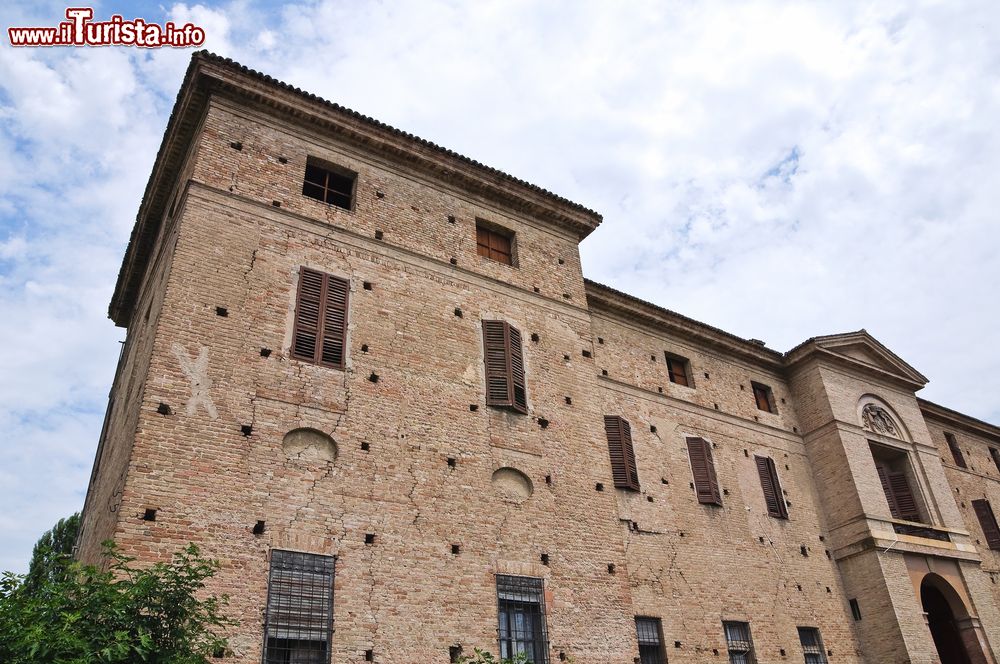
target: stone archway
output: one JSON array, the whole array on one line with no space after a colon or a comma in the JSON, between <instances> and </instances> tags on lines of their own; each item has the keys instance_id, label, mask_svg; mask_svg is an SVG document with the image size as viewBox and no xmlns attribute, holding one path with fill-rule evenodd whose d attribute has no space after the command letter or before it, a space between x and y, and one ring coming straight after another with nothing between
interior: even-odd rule
<instances>
[{"instance_id":1,"label":"stone archway","mask_svg":"<svg viewBox=\"0 0 1000 664\"><path fill-rule=\"evenodd\" d=\"M930 631L939 657L942 664L986 664L989 660L984 656L973 623L977 622L970 614L958 593L944 578L931 572L925 576L920 585L920 598Z\"/></svg>"}]
</instances>

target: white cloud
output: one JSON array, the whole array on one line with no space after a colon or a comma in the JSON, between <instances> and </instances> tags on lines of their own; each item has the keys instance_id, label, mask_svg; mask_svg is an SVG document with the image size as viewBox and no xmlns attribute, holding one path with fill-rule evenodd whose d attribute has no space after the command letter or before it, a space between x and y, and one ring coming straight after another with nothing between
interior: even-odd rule
<instances>
[{"instance_id":1,"label":"white cloud","mask_svg":"<svg viewBox=\"0 0 1000 664\"><path fill-rule=\"evenodd\" d=\"M473 157L601 211L607 221L581 248L590 277L783 351L810 336L865 327L932 379L925 396L983 419L1000 421L1000 356L993 347L995 286L999 280L996 172L1000 172L1000 147L994 119L1000 116L1000 5L976 0L939 3L633 2L627 11L607 2L437 1L396 3L303 2L272 10L266 3L174 4L148 20L190 21L207 29L208 47L261 71ZM8 349L0 391L0 417L15 453L0 475L9 536L0 547L0 567L21 567L37 534L80 505L121 334L104 317L122 252L190 52L174 50L104 49L22 50L2 47L0 56L0 231L0 344ZM53 24L64 7L22 4L1 9L6 25ZM54 482L61 491L37 496L26 487Z\"/></svg>"}]
</instances>

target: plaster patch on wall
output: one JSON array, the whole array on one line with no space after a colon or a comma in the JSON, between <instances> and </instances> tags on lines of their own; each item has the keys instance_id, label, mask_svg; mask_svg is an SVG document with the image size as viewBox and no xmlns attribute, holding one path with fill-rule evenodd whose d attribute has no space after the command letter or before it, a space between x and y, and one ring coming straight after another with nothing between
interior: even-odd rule
<instances>
[{"instance_id":1,"label":"plaster patch on wall","mask_svg":"<svg viewBox=\"0 0 1000 664\"><path fill-rule=\"evenodd\" d=\"M282 446L287 457L308 461L321 462L327 462L335 460L337 452L336 443L331 437L320 431L309 428L299 428L288 432L283 439Z\"/></svg>"},{"instance_id":2,"label":"plaster patch on wall","mask_svg":"<svg viewBox=\"0 0 1000 664\"><path fill-rule=\"evenodd\" d=\"M219 416L209 393L213 383L208 375L208 356L209 350L207 346L202 346L197 359L192 359L182 344L173 342L171 349L180 366L190 383L191 389L191 395L186 403L185 414L190 416L195 414L199 405L203 406L210 417L214 420Z\"/></svg>"},{"instance_id":3,"label":"plaster patch on wall","mask_svg":"<svg viewBox=\"0 0 1000 664\"><path fill-rule=\"evenodd\" d=\"M492 481L494 488L503 498L520 503L525 501L532 495L533 491L531 480L523 473L515 468L503 467L493 472Z\"/></svg>"}]
</instances>

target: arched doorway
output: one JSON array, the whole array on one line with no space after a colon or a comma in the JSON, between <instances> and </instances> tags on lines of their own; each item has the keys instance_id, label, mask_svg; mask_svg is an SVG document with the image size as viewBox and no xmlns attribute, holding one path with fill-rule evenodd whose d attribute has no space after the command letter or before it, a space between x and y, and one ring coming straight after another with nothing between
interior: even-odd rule
<instances>
[{"instance_id":1,"label":"arched doorway","mask_svg":"<svg viewBox=\"0 0 1000 664\"><path fill-rule=\"evenodd\" d=\"M927 621L937 652L942 664L978 664L986 661L981 652L970 653L967 642L959 626L959 622L968 619L969 615L960 596L943 578L936 574L927 574L921 583L920 594L923 609L927 616Z\"/></svg>"}]
</instances>

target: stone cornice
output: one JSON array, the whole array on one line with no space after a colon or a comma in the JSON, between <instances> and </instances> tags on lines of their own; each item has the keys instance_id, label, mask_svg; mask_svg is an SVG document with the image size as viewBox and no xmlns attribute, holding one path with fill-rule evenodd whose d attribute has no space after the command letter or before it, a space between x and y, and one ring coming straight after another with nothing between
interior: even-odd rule
<instances>
[{"instance_id":1,"label":"stone cornice","mask_svg":"<svg viewBox=\"0 0 1000 664\"><path fill-rule=\"evenodd\" d=\"M753 341L747 340L674 312L588 279L585 283L588 307L593 311L603 311L616 318L623 318L633 323L642 324L657 332L671 332L713 348L723 353L738 357L753 364L780 373L782 369L782 354Z\"/></svg>"},{"instance_id":2,"label":"stone cornice","mask_svg":"<svg viewBox=\"0 0 1000 664\"><path fill-rule=\"evenodd\" d=\"M932 402L918 398L917 401L921 411L926 418L946 423L952 426L974 434L988 438L1000 444L1000 428L991 424L963 414Z\"/></svg>"}]
</instances>

